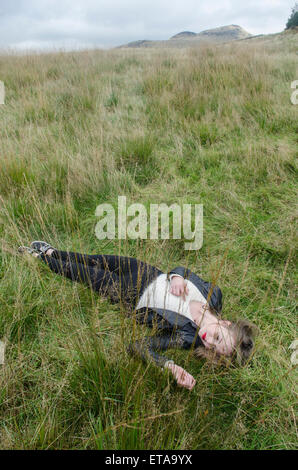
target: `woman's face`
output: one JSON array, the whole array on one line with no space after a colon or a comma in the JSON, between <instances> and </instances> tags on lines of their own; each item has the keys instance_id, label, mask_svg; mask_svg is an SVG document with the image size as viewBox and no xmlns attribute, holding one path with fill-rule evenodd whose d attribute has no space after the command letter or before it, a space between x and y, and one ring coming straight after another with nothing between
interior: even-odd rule
<instances>
[{"instance_id":1,"label":"woman's face","mask_svg":"<svg viewBox=\"0 0 298 470\"><path fill-rule=\"evenodd\" d=\"M236 338L235 336L229 327L231 323L225 320L219 320L215 319L214 321L207 322L200 329L198 333L204 345L208 349L214 349L218 354L223 355L230 356L232 353L236 344Z\"/></svg>"}]
</instances>

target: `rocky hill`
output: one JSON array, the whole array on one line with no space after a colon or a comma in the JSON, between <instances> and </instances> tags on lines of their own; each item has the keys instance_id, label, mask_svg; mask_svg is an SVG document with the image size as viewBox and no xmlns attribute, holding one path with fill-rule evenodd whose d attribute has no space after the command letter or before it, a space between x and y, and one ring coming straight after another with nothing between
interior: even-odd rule
<instances>
[{"instance_id":1,"label":"rocky hill","mask_svg":"<svg viewBox=\"0 0 298 470\"><path fill-rule=\"evenodd\" d=\"M193 37L197 35L197 33L192 32L188 31L185 31L181 32L171 37L170 39L177 39Z\"/></svg>"},{"instance_id":2,"label":"rocky hill","mask_svg":"<svg viewBox=\"0 0 298 470\"><path fill-rule=\"evenodd\" d=\"M197 33L189 31L183 31L173 36L167 40L156 41L148 40L138 40L119 47L128 47L132 48L147 47L185 47L194 46L202 42L210 42L214 43L227 42L234 40L245 39L253 36L238 25L228 25L222 27L206 30Z\"/></svg>"},{"instance_id":3,"label":"rocky hill","mask_svg":"<svg viewBox=\"0 0 298 470\"><path fill-rule=\"evenodd\" d=\"M243 39L251 36L251 34L238 25L230 25L207 30L200 32L195 36L201 38L206 38L214 40L225 41Z\"/></svg>"}]
</instances>

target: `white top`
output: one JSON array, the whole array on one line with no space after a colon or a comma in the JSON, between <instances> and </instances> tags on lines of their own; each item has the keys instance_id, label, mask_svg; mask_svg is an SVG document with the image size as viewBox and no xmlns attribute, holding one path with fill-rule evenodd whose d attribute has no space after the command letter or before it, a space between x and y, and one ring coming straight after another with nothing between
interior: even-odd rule
<instances>
[{"instance_id":1,"label":"white top","mask_svg":"<svg viewBox=\"0 0 298 470\"><path fill-rule=\"evenodd\" d=\"M190 301L198 301L206 304L207 302L205 298L196 286L190 280L185 280L187 288L189 289L188 295L185 295L185 302L181 295L178 297L170 292L170 280L174 276L178 276L175 274L170 275L170 279L167 278L167 274L161 274L146 288L138 302L136 309L139 309L144 307L151 308L159 308L173 311L187 317L193 321L190 311L189 306Z\"/></svg>"}]
</instances>

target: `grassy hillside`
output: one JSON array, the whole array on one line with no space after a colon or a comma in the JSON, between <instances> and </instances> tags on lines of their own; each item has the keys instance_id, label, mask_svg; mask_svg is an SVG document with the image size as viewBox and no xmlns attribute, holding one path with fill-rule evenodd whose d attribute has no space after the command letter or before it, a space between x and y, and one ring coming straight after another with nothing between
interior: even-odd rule
<instances>
[{"instance_id":1,"label":"grassy hillside","mask_svg":"<svg viewBox=\"0 0 298 470\"><path fill-rule=\"evenodd\" d=\"M0 370L0 448L51 449L67 448L118 449L290 449L298 446L295 409L297 370L290 363L289 345L297 336L297 318L295 314L295 209L297 175L297 107L290 103L291 81L298 79L296 38L286 46L278 42L271 46L244 41L228 46L183 50L123 50L0 57L0 78L6 85L6 104L0 107L1 204L0 337L7 342L6 363ZM244 368L216 369L180 350L167 354L196 377L197 383L192 392L177 388L170 376L151 365L146 366L128 355L126 349L128 338L150 333L127 317L121 306L110 304L81 285L74 284L51 273L46 266L31 258L17 256L16 248L35 239L45 239L57 247L91 253L117 253L139 257L165 270L176 265L186 265L206 279L216 279L224 294L223 317L231 319L246 318L258 325L260 332L253 360ZM204 245L198 252L185 251L183 240L152 240L99 241L95 236L95 207L102 202L117 204L117 195L126 195L128 203L204 203Z\"/></svg>"}]
</instances>

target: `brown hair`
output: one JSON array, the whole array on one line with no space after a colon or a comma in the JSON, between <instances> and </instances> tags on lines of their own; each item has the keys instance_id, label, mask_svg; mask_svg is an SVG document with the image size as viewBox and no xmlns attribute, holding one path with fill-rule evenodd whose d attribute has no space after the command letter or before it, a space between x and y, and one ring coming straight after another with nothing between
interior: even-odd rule
<instances>
[{"instance_id":1,"label":"brown hair","mask_svg":"<svg viewBox=\"0 0 298 470\"><path fill-rule=\"evenodd\" d=\"M254 339L258 332L258 328L253 324L245 320L239 320L233 323L228 327L235 336L236 338L236 343L232 356L225 356L217 354L214 349L207 349L201 346L194 350L194 355L199 358L203 357L213 364L218 365L225 365L227 366L235 363L241 366L245 364L249 359L252 353L254 346Z\"/></svg>"}]
</instances>

